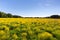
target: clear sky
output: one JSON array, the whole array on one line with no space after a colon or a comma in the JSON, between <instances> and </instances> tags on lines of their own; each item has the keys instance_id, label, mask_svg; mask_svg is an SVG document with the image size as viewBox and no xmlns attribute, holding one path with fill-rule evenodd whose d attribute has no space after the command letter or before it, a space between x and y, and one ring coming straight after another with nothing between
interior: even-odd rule
<instances>
[{"instance_id":1,"label":"clear sky","mask_svg":"<svg viewBox=\"0 0 60 40\"><path fill-rule=\"evenodd\" d=\"M60 0L0 0L0 11L7 12L5 13L10 13L14 15L18 15L26 17L28 16L29 18L29 16L32 17L41 17L53 15L58 14L60 15Z\"/></svg>"}]
</instances>

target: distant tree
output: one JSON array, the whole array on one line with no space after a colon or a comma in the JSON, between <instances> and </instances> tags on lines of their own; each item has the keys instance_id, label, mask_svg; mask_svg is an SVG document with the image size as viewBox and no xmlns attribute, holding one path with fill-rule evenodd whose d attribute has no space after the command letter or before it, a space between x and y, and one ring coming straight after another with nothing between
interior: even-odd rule
<instances>
[{"instance_id":1,"label":"distant tree","mask_svg":"<svg viewBox=\"0 0 60 40\"><path fill-rule=\"evenodd\" d=\"M0 11L0 18L21 18L21 16L15 15L10 14L12 13L7 13L3 12Z\"/></svg>"},{"instance_id":2,"label":"distant tree","mask_svg":"<svg viewBox=\"0 0 60 40\"><path fill-rule=\"evenodd\" d=\"M21 16L13 15L13 18L21 18Z\"/></svg>"},{"instance_id":3,"label":"distant tree","mask_svg":"<svg viewBox=\"0 0 60 40\"><path fill-rule=\"evenodd\" d=\"M3 18L7 17L6 13L0 11L0 17Z\"/></svg>"},{"instance_id":4,"label":"distant tree","mask_svg":"<svg viewBox=\"0 0 60 40\"><path fill-rule=\"evenodd\" d=\"M9 13L8 12L7 17L12 18L13 16L13 15Z\"/></svg>"},{"instance_id":5,"label":"distant tree","mask_svg":"<svg viewBox=\"0 0 60 40\"><path fill-rule=\"evenodd\" d=\"M60 15L51 15L50 18L60 18Z\"/></svg>"}]
</instances>

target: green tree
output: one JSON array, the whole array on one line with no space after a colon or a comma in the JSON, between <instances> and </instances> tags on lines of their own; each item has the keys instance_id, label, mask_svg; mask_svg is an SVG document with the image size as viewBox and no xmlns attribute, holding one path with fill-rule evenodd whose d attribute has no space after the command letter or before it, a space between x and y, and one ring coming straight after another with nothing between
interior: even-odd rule
<instances>
[{"instance_id":1,"label":"green tree","mask_svg":"<svg viewBox=\"0 0 60 40\"><path fill-rule=\"evenodd\" d=\"M8 12L7 17L12 18L13 16L13 15L9 13Z\"/></svg>"},{"instance_id":2,"label":"green tree","mask_svg":"<svg viewBox=\"0 0 60 40\"><path fill-rule=\"evenodd\" d=\"M6 18L7 17L6 13L0 11L0 17L2 18Z\"/></svg>"},{"instance_id":3,"label":"green tree","mask_svg":"<svg viewBox=\"0 0 60 40\"><path fill-rule=\"evenodd\" d=\"M13 15L13 18L21 18L21 16L15 15Z\"/></svg>"}]
</instances>

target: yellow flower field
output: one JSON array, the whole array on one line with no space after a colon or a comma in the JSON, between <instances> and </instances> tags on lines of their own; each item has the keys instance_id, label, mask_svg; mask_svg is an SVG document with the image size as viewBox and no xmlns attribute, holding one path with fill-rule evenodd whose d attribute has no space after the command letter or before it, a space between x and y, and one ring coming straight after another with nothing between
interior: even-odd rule
<instances>
[{"instance_id":1,"label":"yellow flower field","mask_svg":"<svg viewBox=\"0 0 60 40\"><path fill-rule=\"evenodd\" d=\"M55 19L47 18L49 19L45 18L0 18L0 40L60 40L60 19Z\"/></svg>"}]
</instances>

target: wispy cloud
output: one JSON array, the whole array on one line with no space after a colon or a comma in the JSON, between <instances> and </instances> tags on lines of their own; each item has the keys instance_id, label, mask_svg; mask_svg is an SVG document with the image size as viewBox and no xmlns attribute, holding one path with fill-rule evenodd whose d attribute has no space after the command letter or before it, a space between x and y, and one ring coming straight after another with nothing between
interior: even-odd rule
<instances>
[{"instance_id":1,"label":"wispy cloud","mask_svg":"<svg viewBox=\"0 0 60 40\"><path fill-rule=\"evenodd\" d=\"M53 5L51 4L55 1L53 0L39 0L41 1L37 4L41 7L48 7Z\"/></svg>"},{"instance_id":2,"label":"wispy cloud","mask_svg":"<svg viewBox=\"0 0 60 40\"><path fill-rule=\"evenodd\" d=\"M47 6L45 7L51 6L51 4L47 3L43 5Z\"/></svg>"},{"instance_id":3,"label":"wispy cloud","mask_svg":"<svg viewBox=\"0 0 60 40\"><path fill-rule=\"evenodd\" d=\"M53 5L49 3L48 3L39 3L38 6L43 7L49 7Z\"/></svg>"}]
</instances>

